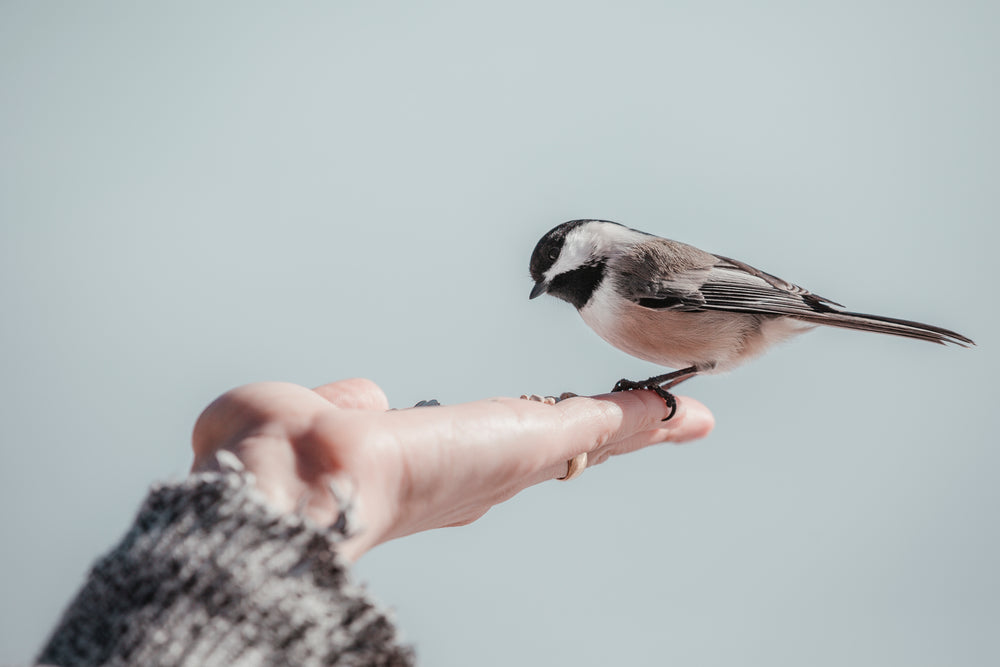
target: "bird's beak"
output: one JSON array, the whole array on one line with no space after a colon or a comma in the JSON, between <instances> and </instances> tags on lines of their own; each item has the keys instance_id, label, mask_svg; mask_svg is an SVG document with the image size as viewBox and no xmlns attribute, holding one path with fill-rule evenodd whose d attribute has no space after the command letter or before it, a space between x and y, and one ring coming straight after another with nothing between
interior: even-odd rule
<instances>
[{"instance_id":1,"label":"bird's beak","mask_svg":"<svg viewBox=\"0 0 1000 667\"><path fill-rule=\"evenodd\" d=\"M529 299L534 299L539 296L547 292L549 287L548 283L543 279L536 282L532 289L530 293Z\"/></svg>"}]
</instances>

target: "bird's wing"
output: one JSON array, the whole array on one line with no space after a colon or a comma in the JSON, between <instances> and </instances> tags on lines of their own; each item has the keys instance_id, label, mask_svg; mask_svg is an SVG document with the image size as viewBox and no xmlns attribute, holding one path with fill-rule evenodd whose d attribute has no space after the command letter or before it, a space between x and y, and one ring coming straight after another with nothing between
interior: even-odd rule
<instances>
[{"instance_id":1,"label":"bird's wing","mask_svg":"<svg viewBox=\"0 0 1000 667\"><path fill-rule=\"evenodd\" d=\"M963 346L975 345L972 340L951 330L908 320L839 310L832 307L841 305L744 263L725 257L703 253L701 257L689 252L684 255L686 264L670 263L663 261L645 264L645 269L639 267L638 256L624 263L618 290L639 305L649 309L688 312L721 311L790 316L810 323L896 335L939 343L952 343ZM671 268L656 270L655 266Z\"/></svg>"},{"instance_id":2,"label":"bird's wing","mask_svg":"<svg viewBox=\"0 0 1000 667\"><path fill-rule=\"evenodd\" d=\"M644 307L661 310L666 309L690 312L711 310L784 315L811 315L835 312L829 305L841 305L737 260L711 254L711 263L706 262L701 266L685 268L654 279L634 282L628 298Z\"/></svg>"}]
</instances>

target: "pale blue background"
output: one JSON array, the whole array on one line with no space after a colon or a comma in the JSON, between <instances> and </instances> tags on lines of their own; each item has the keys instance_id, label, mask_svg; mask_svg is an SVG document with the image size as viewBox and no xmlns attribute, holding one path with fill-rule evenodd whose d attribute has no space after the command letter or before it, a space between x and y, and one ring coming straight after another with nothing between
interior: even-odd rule
<instances>
[{"instance_id":1,"label":"pale blue background","mask_svg":"<svg viewBox=\"0 0 1000 667\"><path fill-rule=\"evenodd\" d=\"M1000 6L997 2L838 2L469 2L193 3L1 3L0 16L0 661L28 661L94 558L120 537L151 481L185 475L190 427L203 406L227 387L276 378L311 385L362 374L377 380L397 407L433 396L447 403L525 392L603 392L622 376L644 377L658 370L606 346L565 303L528 299L527 257L540 234L566 218L605 217L743 259L860 310L922 320L958 329L981 344L971 351L843 331L816 331L727 376L694 380L683 388L713 407L719 427L709 440L693 446L654 448L587 472L578 482L537 486L468 528L433 532L380 547L361 562L357 574L390 606L427 665L1000 665L1000 587L997 264L1000 211Z\"/></svg>"}]
</instances>

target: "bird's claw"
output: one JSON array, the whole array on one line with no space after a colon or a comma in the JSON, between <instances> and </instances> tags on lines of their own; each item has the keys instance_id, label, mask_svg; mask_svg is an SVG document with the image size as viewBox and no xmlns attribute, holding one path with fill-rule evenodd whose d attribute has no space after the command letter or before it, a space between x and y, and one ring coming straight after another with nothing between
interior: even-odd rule
<instances>
[{"instance_id":1,"label":"bird's claw","mask_svg":"<svg viewBox=\"0 0 1000 667\"><path fill-rule=\"evenodd\" d=\"M675 396L656 383L631 381L626 379L620 379L612 389L612 393L637 390L650 390L657 394L665 403L669 411L668 415L661 420L665 422L673 418L677 411L678 404Z\"/></svg>"}]
</instances>

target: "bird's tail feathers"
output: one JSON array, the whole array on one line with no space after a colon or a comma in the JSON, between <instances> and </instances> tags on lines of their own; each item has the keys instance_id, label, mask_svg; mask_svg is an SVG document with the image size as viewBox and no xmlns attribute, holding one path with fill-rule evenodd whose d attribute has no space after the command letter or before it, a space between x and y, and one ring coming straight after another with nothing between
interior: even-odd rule
<instances>
[{"instance_id":1,"label":"bird's tail feathers","mask_svg":"<svg viewBox=\"0 0 1000 667\"><path fill-rule=\"evenodd\" d=\"M944 328L912 321L867 314L833 310L813 315L797 315L798 319L813 323L850 329L876 332L923 340L940 344L952 343L964 347L975 345L974 341L960 334Z\"/></svg>"}]
</instances>

